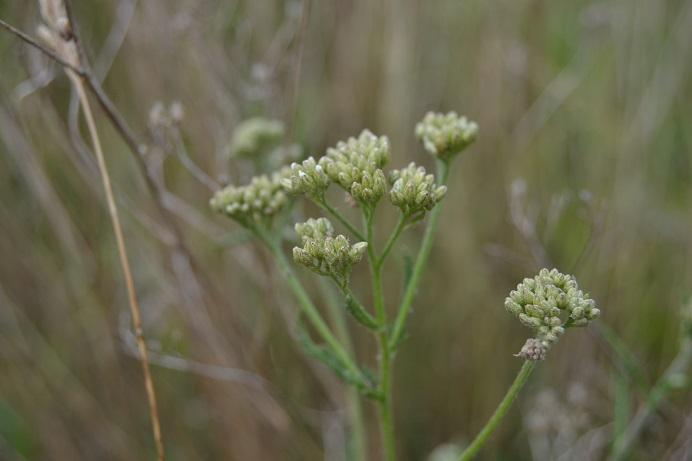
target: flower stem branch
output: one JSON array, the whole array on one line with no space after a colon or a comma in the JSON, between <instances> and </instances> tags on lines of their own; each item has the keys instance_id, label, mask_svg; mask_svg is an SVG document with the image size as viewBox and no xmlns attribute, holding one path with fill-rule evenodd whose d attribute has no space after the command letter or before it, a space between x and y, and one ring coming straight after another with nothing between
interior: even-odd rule
<instances>
[{"instance_id":1,"label":"flower stem branch","mask_svg":"<svg viewBox=\"0 0 692 461\"><path fill-rule=\"evenodd\" d=\"M389 341L389 346L391 350L395 350L400 341L406 322L408 316L410 312L413 300L415 294L430 253L441 210L441 204L438 204L431 212L425 231L422 243L416 258L410 279L405 289L397 314ZM442 160L437 160L436 164L437 168L437 176L440 185L446 183L449 171L449 167L448 163Z\"/></svg>"},{"instance_id":2,"label":"flower stem branch","mask_svg":"<svg viewBox=\"0 0 692 461\"><path fill-rule=\"evenodd\" d=\"M346 218L335 208L328 203L323 197L322 199L316 200L315 201L316 204L325 211L332 215L335 218L351 232L355 237L361 241L366 241L366 237Z\"/></svg>"},{"instance_id":3,"label":"flower stem branch","mask_svg":"<svg viewBox=\"0 0 692 461\"><path fill-rule=\"evenodd\" d=\"M377 261L378 270L382 267L387 257L397 240L401 233L407 225L407 219L405 215L401 214L399 218L398 222L394 230L387 241L383 250Z\"/></svg>"},{"instance_id":4,"label":"flower stem branch","mask_svg":"<svg viewBox=\"0 0 692 461\"><path fill-rule=\"evenodd\" d=\"M279 270L293 292L299 303L301 309L317 332L322 339L348 370L356 376L362 376L362 373L341 344L333 334L306 292L282 250L278 240L269 236L263 231L255 227L253 231L269 248L276 260Z\"/></svg>"},{"instance_id":5,"label":"flower stem branch","mask_svg":"<svg viewBox=\"0 0 692 461\"><path fill-rule=\"evenodd\" d=\"M536 362L527 360L522 366L518 374L494 413L472 442L461 454L459 461L468 461L474 458L492 433L502 420L528 379L536 365Z\"/></svg>"}]
</instances>

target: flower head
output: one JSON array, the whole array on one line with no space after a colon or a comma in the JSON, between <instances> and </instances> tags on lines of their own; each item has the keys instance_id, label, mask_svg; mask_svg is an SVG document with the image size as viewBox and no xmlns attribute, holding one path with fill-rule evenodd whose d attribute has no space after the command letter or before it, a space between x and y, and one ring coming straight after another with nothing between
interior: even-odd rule
<instances>
[{"instance_id":1,"label":"flower head","mask_svg":"<svg viewBox=\"0 0 692 461\"><path fill-rule=\"evenodd\" d=\"M287 191L297 194L304 194L314 199L319 199L323 196L330 183L330 179L324 171L321 165L317 164L313 157L309 157L300 164L295 162L291 164L290 170L290 174L282 183Z\"/></svg>"},{"instance_id":2,"label":"flower head","mask_svg":"<svg viewBox=\"0 0 692 461\"><path fill-rule=\"evenodd\" d=\"M388 162L390 154L389 139L385 136L378 137L365 129L357 138L350 138L345 142L340 142L333 148L329 148L325 156L320 159L319 164L330 179L351 194L356 201L362 204L371 205L375 204L384 194L386 190L386 179L381 168Z\"/></svg>"},{"instance_id":3,"label":"flower head","mask_svg":"<svg viewBox=\"0 0 692 461\"><path fill-rule=\"evenodd\" d=\"M595 303L587 294L580 290L573 276L560 273L557 269L543 269L533 278L527 278L512 291L505 301L505 308L517 317L522 323L535 331L537 340L544 349L543 354L548 351L564 332L566 328L586 325L600 315L600 310L595 307ZM521 356L535 356L536 352L530 354L522 349ZM535 351L536 342L531 344L531 350ZM525 347L529 347L528 341Z\"/></svg>"},{"instance_id":4,"label":"flower head","mask_svg":"<svg viewBox=\"0 0 692 461\"><path fill-rule=\"evenodd\" d=\"M422 141L425 148L428 152L444 161L448 161L454 156L462 151L475 140L478 130L478 125L474 122L469 120L465 117L460 117L454 112L450 112L446 114L428 112L420 123L416 125L415 132L416 136Z\"/></svg>"},{"instance_id":5,"label":"flower head","mask_svg":"<svg viewBox=\"0 0 692 461\"><path fill-rule=\"evenodd\" d=\"M227 215L246 227L258 222L265 222L269 220L288 204L288 198L281 183L284 173L280 172L271 176L263 175L254 177L249 184L242 186L230 185L216 192L210 201L211 208L220 213Z\"/></svg>"},{"instance_id":6,"label":"flower head","mask_svg":"<svg viewBox=\"0 0 692 461\"><path fill-rule=\"evenodd\" d=\"M280 143L284 135L284 127L282 121L268 119L261 117L254 117L246 120L240 123L234 130L231 140L230 149L231 155L236 156L253 157L261 154Z\"/></svg>"},{"instance_id":7,"label":"flower head","mask_svg":"<svg viewBox=\"0 0 692 461\"><path fill-rule=\"evenodd\" d=\"M433 174L426 174L425 168L421 167L417 167L414 163L410 163L407 168L392 171L389 176L389 180L392 185L389 195L392 203L399 208L406 217L422 218L426 211L431 210L444 196L447 190L446 186L437 186Z\"/></svg>"},{"instance_id":8,"label":"flower head","mask_svg":"<svg viewBox=\"0 0 692 461\"><path fill-rule=\"evenodd\" d=\"M361 242L351 245L346 237L342 235L334 235L333 225L325 218L318 219L311 219L304 223L296 224L295 228L302 241L302 247L293 247L293 257L296 262L321 275L332 277L340 286L345 286L348 282L353 265L360 262L367 247L367 242Z\"/></svg>"},{"instance_id":9,"label":"flower head","mask_svg":"<svg viewBox=\"0 0 692 461\"><path fill-rule=\"evenodd\" d=\"M321 217L316 219L311 218L307 221L303 223L297 223L295 226L295 230L297 234L301 239L304 244L307 239L323 239L327 237L332 237L334 234L334 229L330 221L326 218Z\"/></svg>"}]
</instances>

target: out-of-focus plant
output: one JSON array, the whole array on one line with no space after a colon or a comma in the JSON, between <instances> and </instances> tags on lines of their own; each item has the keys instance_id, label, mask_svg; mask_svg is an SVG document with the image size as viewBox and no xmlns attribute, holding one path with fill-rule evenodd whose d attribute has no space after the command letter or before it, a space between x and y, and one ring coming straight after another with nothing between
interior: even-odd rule
<instances>
[{"instance_id":1,"label":"out-of-focus plant","mask_svg":"<svg viewBox=\"0 0 692 461\"><path fill-rule=\"evenodd\" d=\"M212 209L230 217L247 229L269 248L300 306L299 327L301 344L308 353L324 363L341 378L378 404L383 456L388 461L396 459L392 406L391 378L393 363L431 247L440 211L440 204L447 191L446 182L452 160L474 141L478 129L477 124L451 112L447 114L429 113L416 127L416 135L436 161L437 175L428 174L424 168L413 163L404 168L384 173L391 154L389 138L365 130L358 136L339 143L318 160L312 157L268 175L257 176L244 186L229 186L217 192L211 200ZM332 223L324 216L294 225L301 243L293 248L293 262L333 281L343 297L345 309L353 319L372 333L378 341L379 370L374 374L361 367L333 333L298 278L283 249L283 232L276 216L289 208L296 196L303 196L313 202L348 231L355 242L336 232ZM382 286L383 265L403 231L424 219L429 216L422 242L394 318L388 317ZM374 240L378 206L388 200L400 212L398 221L382 247ZM350 287L351 269L365 257L369 261L372 297L371 303L362 302ZM328 202L326 192L332 185L341 188L360 211L363 223L359 227ZM253 121L247 130L247 142L237 142L241 147L261 144L275 132L274 125ZM320 340L320 345L304 327L302 319L306 319Z\"/></svg>"},{"instance_id":2,"label":"out-of-focus plant","mask_svg":"<svg viewBox=\"0 0 692 461\"><path fill-rule=\"evenodd\" d=\"M692 298L682 305L680 313L680 335L678 352L671 363L649 392L644 403L627 425L624 431L616 436L613 442L613 449L608 459L614 461L619 461L627 459L638 438L656 412L674 390L689 388L690 384L690 374L689 369L692 364Z\"/></svg>"}]
</instances>

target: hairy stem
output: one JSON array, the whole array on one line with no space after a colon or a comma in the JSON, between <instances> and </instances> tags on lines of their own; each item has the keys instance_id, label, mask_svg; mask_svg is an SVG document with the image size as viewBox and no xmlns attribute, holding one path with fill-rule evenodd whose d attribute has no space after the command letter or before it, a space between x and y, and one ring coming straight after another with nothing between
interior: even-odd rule
<instances>
[{"instance_id":1,"label":"hairy stem","mask_svg":"<svg viewBox=\"0 0 692 461\"><path fill-rule=\"evenodd\" d=\"M514 381L491 417L469 446L463 451L459 459L461 461L468 461L474 458L492 433L502 420L528 379L536 365L536 361L524 361L524 363Z\"/></svg>"},{"instance_id":2,"label":"hairy stem","mask_svg":"<svg viewBox=\"0 0 692 461\"><path fill-rule=\"evenodd\" d=\"M389 341L389 345L390 349L395 350L400 340L404 330L407 318L410 312L415 294L432 247L433 239L441 211L441 202L431 212L426 227L422 243L416 258L410 279L405 289L396 317L394 325ZM441 160L437 160L437 172L438 184L442 184L446 183L449 170L449 165Z\"/></svg>"}]
</instances>

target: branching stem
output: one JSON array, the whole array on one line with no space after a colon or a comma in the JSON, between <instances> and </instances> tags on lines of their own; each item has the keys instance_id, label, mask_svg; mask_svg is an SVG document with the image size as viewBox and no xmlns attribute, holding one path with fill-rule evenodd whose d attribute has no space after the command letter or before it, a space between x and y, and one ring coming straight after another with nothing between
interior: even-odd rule
<instances>
[{"instance_id":1,"label":"branching stem","mask_svg":"<svg viewBox=\"0 0 692 461\"><path fill-rule=\"evenodd\" d=\"M323 197L322 199L316 200L315 201L316 204L325 211L330 214L335 218L343 225L360 241L365 241L367 240L365 236L346 218L335 208L328 203Z\"/></svg>"},{"instance_id":2,"label":"branching stem","mask_svg":"<svg viewBox=\"0 0 692 461\"><path fill-rule=\"evenodd\" d=\"M422 243L416 258L410 279L405 289L397 314L389 341L389 348L394 351L399 343L405 327L406 321L410 312L415 294L432 247L433 239L438 222L442 207L441 203L434 207L430 214L426 227ZM437 160L437 172L438 184L442 184L446 183L449 170L449 166L445 161Z\"/></svg>"}]
</instances>

